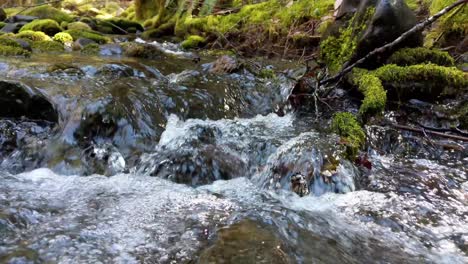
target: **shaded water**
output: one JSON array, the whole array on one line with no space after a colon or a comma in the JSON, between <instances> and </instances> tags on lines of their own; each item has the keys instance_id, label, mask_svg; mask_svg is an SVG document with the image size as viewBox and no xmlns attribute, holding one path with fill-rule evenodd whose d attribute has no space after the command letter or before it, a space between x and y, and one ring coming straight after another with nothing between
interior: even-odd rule
<instances>
[{"instance_id":1,"label":"shaded water","mask_svg":"<svg viewBox=\"0 0 468 264\"><path fill-rule=\"evenodd\" d=\"M317 125L309 118L287 114L281 117L273 113L286 97L293 83L287 72L272 79L259 78L246 71L222 75L209 74L188 59L168 57L163 61L146 61L112 57L98 58L68 55L55 57L40 56L29 59L11 59L0 63L0 75L6 80L17 80L39 91L52 102L60 117L57 123L29 118L3 118L0 123L1 134L0 211L0 263L334 263L463 263L468 261L468 214L467 155L450 164L392 150L379 155L371 149L369 153L372 170L359 168L339 157L343 150L337 136L322 131L326 123ZM311 194L301 198L291 191L291 177L299 172L310 184ZM394 149L411 146L405 139L389 143L382 139L378 142ZM336 171L328 176L327 171L331 163L337 163Z\"/></svg>"}]
</instances>

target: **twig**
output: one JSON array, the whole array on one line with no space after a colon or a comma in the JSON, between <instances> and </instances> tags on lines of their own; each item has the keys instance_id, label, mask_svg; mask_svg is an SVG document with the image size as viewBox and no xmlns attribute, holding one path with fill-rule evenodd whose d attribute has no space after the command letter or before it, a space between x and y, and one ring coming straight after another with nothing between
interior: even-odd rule
<instances>
[{"instance_id":1,"label":"twig","mask_svg":"<svg viewBox=\"0 0 468 264\"><path fill-rule=\"evenodd\" d=\"M443 9L433 16L428 18L422 22L417 24L413 27L401 35L393 41L381 47L375 49L366 55L349 66L348 66L343 69L336 75L323 80L319 83L322 85L332 82L338 81L340 79L349 72L355 67L361 64L368 59L376 54L381 53L389 49L390 49L399 44L413 34L423 29L427 26L431 24L444 15L459 5L466 4L468 0L459 0L453 4Z\"/></svg>"},{"instance_id":2,"label":"twig","mask_svg":"<svg viewBox=\"0 0 468 264\"><path fill-rule=\"evenodd\" d=\"M447 134L439 132L426 130L403 125L395 124L389 124L392 126L399 129L414 132L425 134L431 134L437 136L451 139L456 140L465 141L463 142L468 142L468 137L466 137L454 135Z\"/></svg>"}]
</instances>

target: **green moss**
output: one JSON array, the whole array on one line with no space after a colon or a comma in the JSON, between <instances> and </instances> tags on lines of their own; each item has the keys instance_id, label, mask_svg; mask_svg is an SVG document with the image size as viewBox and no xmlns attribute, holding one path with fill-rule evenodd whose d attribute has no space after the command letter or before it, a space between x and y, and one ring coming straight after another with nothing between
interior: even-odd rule
<instances>
[{"instance_id":1,"label":"green moss","mask_svg":"<svg viewBox=\"0 0 468 264\"><path fill-rule=\"evenodd\" d=\"M19 32L28 31L39 31L43 32L48 35L51 36L55 35L57 33L62 31L62 29L58 23L54 20L48 19L38 19L40 20L35 20L25 25L21 28Z\"/></svg>"},{"instance_id":2,"label":"green moss","mask_svg":"<svg viewBox=\"0 0 468 264\"><path fill-rule=\"evenodd\" d=\"M7 24L5 22L0 21L0 29L1 29Z\"/></svg>"},{"instance_id":3,"label":"green moss","mask_svg":"<svg viewBox=\"0 0 468 264\"><path fill-rule=\"evenodd\" d=\"M62 44L67 43L73 42L73 38L70 34L63 32L61 32L54 35L53 40L62 43Z\"/></svg>"},{"instance_id":4,"label":"green moss","mask_svg":"<svg viewBox=\"0 0 468 264\"><path fill-rule=\"evenodd\" d=\"M377 114L380 114L384 109L386 104L387 96L381 81L379 78L365 70L355 68L352 73L351 79L353 84L357 86L359 91L365 96L360 107L359 112L364 118Z\"/></svg>"},{"instance_id":5,"label":"green moss","mask_svg":"<svg viewBox=\"0 0 468 264\"><path fill-rule=\"evenodd\" d=\"M63 22L61 21L71 22L73 21L73 17L66 13L51 6L47 5L43 5L41 6L35 7L28 9L23 12L24 15L34 16L38 17L42 19L51 19L56 21L59 23Z\"/></svg>"},{"instance_id":6,"label":"green moss","mask_svg":"<svg viewBox=\"0 0 468 264\"><path fill-rule=\"evenodd\" d=\"M375 9L373 8L368 8L368 9L363 17L358 17L355 15L349 22L348 26L340 29L337 36L332 35L323 40L320 45L320 57L327 65L331 73L337 73L342 68L343 64L350 60L356 49L358 40L360 36L365 30L367 26L367 20L373 16Z\"/></svg>"},{"instance_id":7,"label":"green moss","mask_svg":"<svg viewBox=\"0 0 468 264\"><path fill-rule=\"evenodd\" d=\"M359 149L363 148L365 144L365 139L366 137L364 132L356 118L353 114L346 112L341 112L335 114L332 120L331 128L334 132L340 136L344 142L346 146L346 153L348 158L354 159L358 153Z\"/></svg>"},{"instance_id":8,"label":"green moss","mask_svg":"<svg viewBox=\"0 0 468 264\"><path fill-rule=\"evenodd\" d=\"M100 48L98 44L88 44L90 45L86 45L81 51L82 54L91 55L95 55L99 54L100 50Z\"/></svg>"},{"instance_id":9,"label":"green moss","mask_svg":"<svg viewBox=\"0 0 468 264\"><path fill-rule=\"evenodd\" d=\"M64 47L63 44L60 43L55 41L36 41L32 42L32 49L37 52L60 52L64 51Z\"/></svg>"},{"instance_id":10,"label":"green moss","mask_svg":"<svg viewBox=\"0 0 468 264\"><path fill-rule=\"evenodd\" d=\"M199 47L206 42L205 38L202 37L197 35L191 35L185 40L181 43L181 47L185 49L190 49Z\"/></svg>"},{"instance_id":11,"label":"green moss","mask_svg":"<svg viewBox=\"0 0 468 264\"><path fill-rule=\"evenodd\" d=\"M111 42L111 39L97 32L93 31L85 30L80 30L72 29L65 31L65 32L71 35L75 41L80 38L85 38L90 39L100 44L105 44Z\"/></svg>"},{"instance_id":12,"label":"green moss","mask_svg":"<svg viewBox=\"0 0 468 264\"><path fill-rule=\"evenodd\" d=\"M425 46L429 47L438 46L444 46L447 44L451 44L450 40L455 39L462 40L468 33L468 5L464 4L465 5L461 5L439 19L426 36L425 41ZM433 15L452 3L456 2L456 0L435 0L431 1L430 8L430 14Z\"/></svg>"},{"instance_id":13,"label":"green moss","mask_svg":"<svg viewBox=\"0 0 468 264\"><path fill-rule=\"evenodd\" d=\"M460 90L466 90L468 86L468 74L454 67L446 67L433 64L425 64L413 65L404 67L393 64L388 64L372 72L372 74L379 78L384 84L393 84L397 87L403 83L423 83L425 88L429 90L435 87L443 91L443 93L448 95L457 93Z\"/></svg>"},{"instance_id":14,"label":"green moss","mask_svg":"<svg viewBox=\"0 0 468 264\"><path fill-rule=\"evenodd\" d=\"M405 66L418 64L425 63L433 63L438 65L447 66L455 66L455 61L448 52L437 50L420 47L418 48L406 48L399 50L392 55L388 60L388 64L395 64L401 66Z\"/></svg>"},{"instance_id":15,"label":"green moss","mask_svg":"<svg viewBox=\"0 0 468 264\"><path fill-rule=\"evenodd\" d=\"M1 38L0 36L0 55L3 56L29 56L30 52L22 48L20 44L13 40L2 36Z\"/></svg>"},{"instance_id":16,"label":"green moss","mask_svg":"<svg viewBox=\"0 0 468 264\"><path fill-rule=\"evenodd\" d=\"M162 53L159 49L152 45L138 43L132 42L128 42L121 45L123 49L126 56L133 57L152 59L161 58L162 54Z\"/></svg>"},{"instance_id":17,"label":"green moss","mask_svg":"<svg viewBox=\"0 0 468 264\"><path fill-rule=\"evenodd\" d=\"M78 22L69 23L67 27L68 30L83 30L90 31L92 30L90 26L87 24L83 22L78 21Z\"/></svg>"},{"instance_id":18,"label":"green moss","mask_svg":"<svg viewBox=\"0 0 468 264\"><path fill-rule=\"evenodd\" d=\"M276 78L276 74L274 70L272 69L262 69L259 74L259 77L268 79L272 79Z\"/></svg>"},{"instance_id":19,"label":"green moss","mask_svg":"<svg viewBox=\"0 0 468 264\"><path fill-rule=\"evenodd\" d=\"M38 31L24 30L26 31L22 31L15 35L18 38L23 39L27 39L33 41L50 41L51 39L49 36L42 32Z\"/></svg>"}]
</instances>

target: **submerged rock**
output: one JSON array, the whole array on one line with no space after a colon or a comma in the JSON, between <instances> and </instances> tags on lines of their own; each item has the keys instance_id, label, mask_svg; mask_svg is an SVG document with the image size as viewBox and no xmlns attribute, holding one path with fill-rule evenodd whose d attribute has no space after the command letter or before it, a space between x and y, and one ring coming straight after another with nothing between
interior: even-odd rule
<instances>
[{"instance_id":1,"label":"submerged rock","mask_svg":"<svg viewBox=\"0 0 468 264\"><path fill-rule=\"evenodd\" d=\"M36 119L45 120L53 122L58 122L58 114L53 105L47 98L47 97L38 90L27 86L21 83L17 82L0 81L0 103L3 107L0 107L0 117L20 118L24 117L32 119Z\"/></svg>"}]
</instances>

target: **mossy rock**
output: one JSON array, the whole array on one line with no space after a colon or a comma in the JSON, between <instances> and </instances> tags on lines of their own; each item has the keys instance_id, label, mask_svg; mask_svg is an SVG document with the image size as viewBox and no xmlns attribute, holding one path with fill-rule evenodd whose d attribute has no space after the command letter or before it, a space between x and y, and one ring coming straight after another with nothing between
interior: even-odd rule
<instances>
[{"instance_id":1,"label":"mossy rock","mask_svg":"<svg viewBox=\"0 0 468 264\"><path fill-rule=\"evenodd\" d=\"M7 24L5 22L0 21L0 29L1 29Z\"/></svg>"},{"instance_id":2,"label":"mossy rock","mask_svg":"<svg viewBox=\"0 0 468 264\"><path fill-rule=\"evenodd\" d=\"M125 55L130 57L134 57L152 59L160 58L163 56L163 52L154 46L149 44L144 44L132 42L128 42L121 45Z\"/></svg>"},{"instance_id":3,"label":"mossy rock","mask_svg":"<svg viewBox=\"0 0 468 264\"><path fill-rule=\"evenodd\" d=\"M54 20L59 23L64 22L62 21L71 22L73 21L73 17L66 13L58 9L48 5L43 5L41 6L34 7L28 9L23 12L24 15L33 16L35 16L42 19L50 19Z\"/></svg>"},{"instance_id":4,"label":"mossy rock","mask_svg":"<svg viewBox=\"0 0 468 264\"><path fill-rule=\"evenodd\" d=\"M364 147L366 138L364 131L354 115L350 113L346 112L341 112L335 114L332 120L331 128L333 132L341 136L343 142L346 146L346 154L349 159L354 160L358 153L358 151Z\"/></svg>"},{"instance_id":5,"label":"mossy rock","mask_svg":"<svg viewBox=\"0 0 468 264\"><path fill-rule=\"evenodd\" d=\"M70 30L66 30L65 32L69 34L73 37L74 41L80 38L85 38L90 39L100 44L104 44L112 42L110 38L103 35L98 32L85 30L80 30L72 29Z\"/></svg>"},{"instance_id":6,"label":"mossy rock","mask_svg":"<svg viewBox=\"0 0 468 264\"><path fill-rule=\"evenodd\" d=\"M406 66L425 63L431 63L443 66L448 66L450 67L455 65L455 60L448 52L420 47L418 48L405 48L397 51L388 59L387 64L395 64L401 66Z\"/></svg>"},{"instance_id":7,"label":"mossy rock","mask_svg":"<svg viewBox=\"0 0 468 264\"><path fill-rule=\"evenodd\" d=\"M81 48L81 52L82 54L91 55L98 55L100 51L100 46L97 44L88 44L90 45L86 45L82 50Z\"/></svg>"},{"instance_id":8,"label":"mossy rock","mask_svg":"<svg viewBox=\"0 0 468 264\"><path fill-rule=\"evenodd\" d=\"M185 40L181 43L181 47L185 49L191 49L199 47L206 43L206 39L203 37L196 35L191 35Z\"/></svg>"},{"instance_id":9,"label":"mossy rock","mask_svg":"<svg viewBox=\"0 0 468 264\"><path fill-rule=\"evenodd\" d=\"M22 47L19 43L12 39L7 38L2 36L1 38L0 36L0 55L3 56L30 56L31 53L27 50Z\"/></svg>"},{"instance_id":10,"label":"mossy rock","mask_svg":"<svg viewBox=\"0 0 468 264\"><path fill-rule=\"evenodd\" d=\"M79 22L73 22L68 24L67 29L70 30L82 30L91 31L92 29L88 24L81 21L77 21Z\"/></svg>"},{"instance_id":11,"label":"mossy rock","mask_svg":"<svg viewBox=\"0 0 468 264\"><path fill-rule=\"evenodd\" d=\"M20 32L14 36L21 39L27 39L33 41L50 41L51 39L49 36L42 32L38 31L25 30L25 31Z\"/></svg>"},{"instance_id":12,"label":"mossy rock","mask_svg":"<svg viewBox=\"0 0 468 264\"><path fill-rule=\"evenodd\" d=\"M61 32L54 35L53 40L62 43L62 44L69 43L73 42L73 37L69 34L65 32Z\"/></svg>"},{"instance_id":13,"label":"mossy rock","mask_svg":"<svg viewBox=\"0 0 468 264\"><path fill-rule=\"evenodd\" d=\"M37 52L48 53L52 53L63 52L64 50L64 45L58 42L54 41L36 41L32 42L32 47L33 51Z\"/></svg>"},{"instance_id":14,"label":"mossy rock","mask_svg":"<svg viewBox=\"0 0 468 264\"><path fill-rule=\"evenodd\" d=\"M62 29L58 23L54 20L48 19L41 19L39 20L35 20L23 26L20 30L20 32L27 31L40 31L50 36L54 36L57 33L62 31Z\"/></svg>"},{"instance_id":15,"label":"mossy rock","mask_svg":"<svg viewBox=\"0 0 468 264\"><path fill-rule=\"evenodd\" d=\"M468 33L468 5L464 4L456 8L440 18L432 27L426 36L425 41L425 46L430 47L444 47L458 44ZM435 14L444 8L456 2L456 0L434 0L430 2L430 16Z\"/></svg>"},{"instance_id":16,"label":"mossy rock","mask_svg":"<svg viewBox=\"0 0 468 264\"><path fill-rule=\"evenodd\" d=\"M387 95L385 90L380 79L366 70L360 69L355 68L352 73L351 82L359 88L357 89L365 96L360 107L359 112L364 118L378 114L382 113L385 108L386 103L387 99Z\"/></svg>"}]
</instances>

